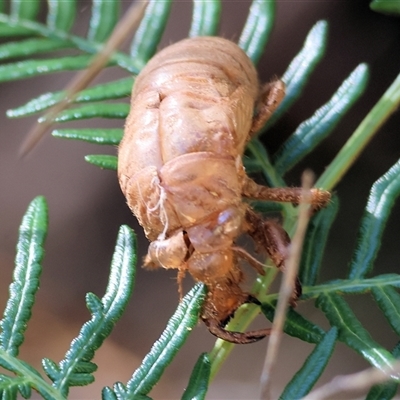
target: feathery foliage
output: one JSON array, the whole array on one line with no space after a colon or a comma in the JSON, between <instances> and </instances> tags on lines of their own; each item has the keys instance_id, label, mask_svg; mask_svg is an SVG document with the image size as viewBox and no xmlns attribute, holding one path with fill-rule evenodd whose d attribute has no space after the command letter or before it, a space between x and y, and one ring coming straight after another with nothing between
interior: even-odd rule
<instances>
[{"instance_id":1,"label":"feathery foliage","mask_svg":"<svg viewBox=\"0 0 400 400\"><path fill-rule=\"evenodd\" d=\"M310 224L304 246L300 275L304 285L302 300L313 300L332 326L327 332L294 310L289 310L284 330L288 334L316 346L281 395L281 399L298 398L310 392L327 365L338 339L374 366L383 369L399 356L399 345L391 352L375 341L364 327L342 295L356 295L369 292L396 334L400 333L399 296L400 274L374 275L374 264L387 220L400 190L399 161L373 185L360 227L359 238L351 262L347 278L319 283L318 278L324 248L329 236L329 231L338 212L338 201L335 197L329 207L315 215ZM47 232L47 207L44 198L37 198L31 204L23 220L18 243L14 281L10 288L10 298L0 325L0 366L15 375L0 374L0 398L15 399L19 392L24 398L30 398L32 388L48 399L65 399L71 386L90 384L94 379L95 365L92 360L95 352L109 334L125 308L133 287L136 246L133 233L126 226L120 229L112 264L109 284L103 299L88 293L86 301L91 316L60 363L44 358L42 367L52 383L48 383L39 372L17 358L39 283L44 240ZM40 1L13 0L8 14L0 14L0 35L6 42L0 46L0 82L63 71L84 69L108 39L119 18L121 3L116 0L93 0L89 28L85 38L70 33L76 17L76 1L49 0L46 22L38 20ZM246 165L249 171L261 173L271 186L286 186L284 174L311 152L332 132L341 119L362 95L368 80L368 67L364 64L358 65L327 102L306 119L271 158L259 138L284 115L301 95L315 68L323 57L327 43L327 21L319 21L312 28L299 52L282 77L287 87L286 97L268 123L248 145ZM57 123L93 118L125 118L130 110L125 102L114 102L128 97L135 76L155 53L169 17L172 2L150 0L144 16L131 43L129 53L115 52L106 66L117 66L127 72L126 78L93 86L78 93L70 109L62 111L56 118ZM197 321L205 289L198 284L183 300L170 320L164 332L127 383L104 388L102 399L149 399L148 395L183 344ZM400 75L365 118L315 185L331 191L378 129L399 105L400 101ZM239 43L255 64L262 55L274 22L275 1L253 0ZM212 352L199 356L182 399L205 399L209 383L233 348L232 344L218 340ZM221 1L194 1L192 20L189 36L216 35L221 11ZM123 129L94 129L57 129L52 133L56 137L114 146L121 141ZM7 113L12 118L34 115L45 111L65 97L64 91L41 94ZM262 303L263 314L270 320L274 316L277 294L268 292L277 271L271 267L263 278L259 276L251 291ZM254 206L266 212L282 212L284 227L291 236L296 226L297 209L288 203L281 206L258 204ZM234 330L244 330L259 312L253 305L244 305L227 328ZM397 388L397 380L372 388L367 399L392 398ZM116 170L118 157L112 155L87 155L86 161L102 168ZM372 9L384 12L399 12L395 3L375 0L371 4ZM62 49L76 52L73 56L59 56Z\"/></svg>"}]
</instances>

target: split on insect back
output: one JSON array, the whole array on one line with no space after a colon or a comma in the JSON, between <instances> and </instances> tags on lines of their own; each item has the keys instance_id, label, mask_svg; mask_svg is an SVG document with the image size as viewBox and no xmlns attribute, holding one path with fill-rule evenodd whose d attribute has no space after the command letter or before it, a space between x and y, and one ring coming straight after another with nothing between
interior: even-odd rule
<instances>
[{"instance_id":1,"label":"split on insect back","mask_svg":"<svg viewBox=\"0 0 400 400\"><path fill-rule=\"evenodd\" d=\"M178 281L188 272L197 281L203 282L209 290L200 316L211 332L220 338L233 343L249 343L257 341L269 334L269 329L241 333L226 330L225 326L238 308L245 303L260 304L256 298L242 290L243 273L239 266L240 259L246 262L260 273L264 272L258 261L235 243L241 234L250 235L259 250L265 251L279 269L284 270L290 238L276 221L260 218L243 199L257 199L298 204L301 198L302 188L270 188L259 185L246 175L242 160L246 143L267 121L284 97L285 88L283 81L277 80L260 87L255 67L245 53L231 41L216 37L197 37L183 40L164 49L152 58L136 79L132 93L131 108L126 123L124 136L119 148L118 174L121 187L130 208L138 219L151 243L145 261L145 267L152 268L160 267L178 269ZM329 203L330 193L319 189L311 189L311 202L313 209L317 210ZM293 281L292 305L301 294L301 284Z\"/></svg>"}]
</instances>

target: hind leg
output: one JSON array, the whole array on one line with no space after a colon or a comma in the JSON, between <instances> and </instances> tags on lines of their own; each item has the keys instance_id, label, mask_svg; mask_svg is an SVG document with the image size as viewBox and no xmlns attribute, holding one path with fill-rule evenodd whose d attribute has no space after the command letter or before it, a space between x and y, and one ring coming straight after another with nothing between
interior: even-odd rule
<instances>
[{"instance_id":1,"label":"hind leg","mask_svg":"<svg viewBox=\"0 0 400 400\"><path fill-rule=\"evenodd\" d=\"M248 234L252 237L256 244L266 251L274 265L283 272L285 272L285 265L288 255L288 248L290 244L290 239L287 233L280 224L272 220L264 220L250 209L247 210L245 218L248 224ZM301 295L302 291L301 284L297 276L296 279L293 283L293 293L291 301L292 306L296 306L296 301Z\"/></svg>"}]
</instances>

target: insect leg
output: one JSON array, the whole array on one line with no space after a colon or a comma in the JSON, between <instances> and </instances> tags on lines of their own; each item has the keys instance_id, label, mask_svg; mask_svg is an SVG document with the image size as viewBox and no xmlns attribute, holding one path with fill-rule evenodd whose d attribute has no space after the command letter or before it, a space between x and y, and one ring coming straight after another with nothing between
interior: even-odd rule
<instances>
[{"instance_id":1,"label":"insect leg","mask_svg":"<svg viewBox=\"0 0 400 400\"><path fill-rule=\"evenodd\" d=\"M277 79L274 81L266 84L261 88L258 101L255 108L255 113L250 133L251 136L258 132L265 124L279 105L283 99L285 94L285 86L284 82L279 79Z\"/></svg>"},{"instance_id":2,"label":"insect leg","mask_svg":"<svg viewBox=\"0 0 400 400\"><path fill-rule=\"evenodd\" d=\"M287 233L279 223L273 220L264 220L250 209L248 209L245 216L248 224L248 232L257 245L261 246L265 250L272 261L282 272L285 272L285 264L288 254L288 248L290 244L290 239ZM291 306L295 306L297 300L301 295L302 291L301 284L297 276L296 278L291 302Z\"/></svg>"},{"instance_id":3,"label":"insect leg","mask_svg":"<svg viewBox=\"0 0 400 400\"><path fill-rule=\"evenodd\" d=\"M289 202L296 205L300 203L302 195L302 188L298 187L290 187L272 188L257 184L257 183L247 176L243 177L242 195L247 198L263 200L279 202ZM314 211L318 210L328 205L331 197L331 193L322 189L314 188L311 191L311 204Z\"/></svg>"},{"instance_id":4,"label":"insect leg","mask_svg":"<svg viewBox=\"0 0 400 400\"><path fill-rule=\"evenodd\" d=\"M234 344L246 344L253 343L262 339L270 334L271 329L264 329L255 331L243 332L229 331L224 328L222 324L215 320L209 319L208 320L204 319L204 321L207 327L212 334L219 338Z\"/></svg>"}]
</instances>

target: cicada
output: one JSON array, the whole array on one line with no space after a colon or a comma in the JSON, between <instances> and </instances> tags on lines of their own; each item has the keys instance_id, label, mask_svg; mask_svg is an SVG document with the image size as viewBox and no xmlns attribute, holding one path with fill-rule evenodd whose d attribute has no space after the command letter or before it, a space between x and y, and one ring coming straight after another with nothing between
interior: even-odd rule
<instances>
[{"instance_id":1,"label":"cicada","mask_svg":"<svg viewBox=\"0 0 400 400\"><path fill-rule=\"evenodd\" d=\"M243 274L239 262L244 260L263 274L260 264L243 248L237 245L238 236L247 234L264 249L278 268L284 269L289 237L279 224L256 214L245 199L254 199L298 203L301 196L301 188L270 188L257 184L246 173L242 160L246 144L266 122L284 97L285 85L279 78L260 86L255 67L245 53L234 42L218 37L198 37L183 40L165 48L153 57L137 77L132 92L130 112L126 121L124 137L119 147L118 173L120 185L130 208L142 226L150 243L144 266L152 268L178 269L178 282L187 272L196 280L205 284L208 291L201 314L202 319L213 335L234 343L249 343L261 339L269 333L268 329L243 333L229 331L224 328L236 310L244 303L258 303L256 298L242 290ZM312 202L316 209L326 205L330 197L329 192L312 188ZM300 285L294 285L294 299L299 295Z\"/></svg>"}]
</instances>

